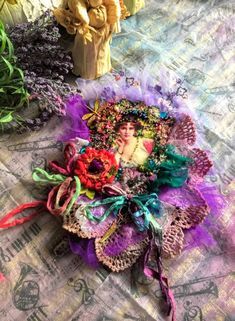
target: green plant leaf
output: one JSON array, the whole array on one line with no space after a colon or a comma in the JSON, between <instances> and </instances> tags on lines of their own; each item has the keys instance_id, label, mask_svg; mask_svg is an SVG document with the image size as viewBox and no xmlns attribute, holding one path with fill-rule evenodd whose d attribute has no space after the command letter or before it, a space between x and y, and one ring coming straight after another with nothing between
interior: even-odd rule
<instances>
[{"instance_id":1,"label":"green plant leaf","mask_svg":"<svg viewBox=\"0 0 235 321\"><path fill-rule=\"evenodd\" d=\"M0 94L0 129L4 130L4 124L5 124L17 119L17 115L15 115L15 112L24 106L28 101L29 94L24 86L24 75L22 70L16 66L16 58L14 55L14 47L5 30L3 23L0 20ZM18 2L15 0L7 0L5 1L11 4L15 4Z\"/></svg>"},{"instance_id":2,"label":"green plant leaf","mask_svg":"<svg viewBox=\"0 0 235 321\"><path fill-rule=\"evenodd\" d=\"M22 88L18 88L13 92L11 93L13 94L24 94L25 92L24 88L20 87Z\"/></svg>"},{"instance_id":3,"label":"green plant leaf","mask_svg":"<svg viewBox=\"0 0 235 321\"><path fill-rule=\"evenodd\" d=\"M10 62L2 56L2 59L5 63L8 68L9 73L9 77L11 77L13 75L14 69L14 68Z\"/></svg>"},{"instance_id":4,"label":"green plant leaf","mask_svg":"<svg viewBox=\"0 0 235 321\"><path fill-rule=\"evenodd\" d=\"M15 60L14 53L14 49L12 44L9 38L7 36L6 41L8 52L8 60Z\"/></svg>"},{"instance_id":5,"label":"green plant leaf","mask_svg":"<svg viewBox=\"0 0 235 321\"><path fill-rule=\"evenodd\" d=\"M13 119L12 115L13 114L9 113L8 114L0 118L0 123L7 123L12 121Z\"/></svg>"},{"instance_id":6,"label":"green plant leaf","mask_svg":"<svg viewBox=\"0 0 235 321\"><path fill-rule=\"evenodd\" d=\"M7 38L5 33L3 29L1 29L1 24L0 27L0 44L1 42L0 50L0 54L2 54L4 52L6 45Z\"/></svg>"}]
</instances>

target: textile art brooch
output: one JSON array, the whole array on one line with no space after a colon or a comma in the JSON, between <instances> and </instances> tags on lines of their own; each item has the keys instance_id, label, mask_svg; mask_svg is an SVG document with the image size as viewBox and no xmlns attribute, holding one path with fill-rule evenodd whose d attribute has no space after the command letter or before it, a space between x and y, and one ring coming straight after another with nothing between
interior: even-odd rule
<instances>
[{"instance_id":1,"label":"textile art brooch","mask_svg":"<svg viewBox=\"0 0 235 321\"><path fill-rule=\"evenodd\" d=\"M87 264L95 267L101 263L113 271L117 272L130 268L138 259L143 268L144 274L159 281L162 294L168 307L168 314L172 313L172 320L175 320L175 308L173 296L168 286L167 278L163 275L162 258L171 258L179 254L183 249L184 233L202 222L209 212L209 206L197 187L212 166L206 152L194 146L196 141L195 126L190 116L183 114L172 115L155 106L149 106L140 101L134 102L124 99L118 101L106 100L96 101L92 110L80 95L71 96L67 104L68 108L76 110L76 125L81 138L86 139L87 143L78 149L75 140L68 142L64 149L64 161L62 165L55 161L50 162L47 171L37 167L33 172L33 180L38 184L51 186L47 200L25 204L16 208L0 220L0 227L5 228L22 223L31 219L41 211L47 210L53 215L60 217L64 228L69 232L71 250L83 257ZM37 208L35 213L13 220L12 218L26 209Z\"/></svg>"}]
</instances>

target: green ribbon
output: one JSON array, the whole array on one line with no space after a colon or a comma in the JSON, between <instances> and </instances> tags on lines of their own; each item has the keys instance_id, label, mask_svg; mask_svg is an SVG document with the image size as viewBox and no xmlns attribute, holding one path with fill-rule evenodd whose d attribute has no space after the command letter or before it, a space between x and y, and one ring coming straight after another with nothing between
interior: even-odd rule
<instances>
[{"instance_id":1,"label":"green ribbon","mask_svg":"<svg viewBox=\"0 0 235 321\"><path fill-rule=\"evenodd\" d=\"M58 185L63 182L66 178L67 177L60 174L49 174L48 172L41 168L35 168L33 172L32 177L34 181L40 184L45 184Z\"/></svg>"},{"instance_id":2,"label":"green ribbon","mask_svg":"<svg viewBox=\"0 0 235 321\"><path fill-rule=\"evenodd\" d=\"M157 164L151 159L146 162L145 166L156 174L157 176L156 180L153 181L149 187L151 191L155 192L159 192L159 187L164 185L176 188L180 187L184 184L188 177L188 168L192 162L191 159L183 155L177 154L175 151L175 147L171 145L167 145L164 151L164 155L166 156L166 160L165 160L159 164ZM155 146L155 152L161 152L158 146Z\"/></svg>"},{"instance_id":3,"label":"green ribbon","mask_svg":"<svg viewBox=\"0 0 235 321\"><path fill-rule=\"evenodd\" d=\"M76 201L79 195L80 195L81 189L81 184L80 179L76 176L74 176L75 181L76 185L76 189L74 194L70 201L70 202L67 208L64 213L64 215L68 215L66 214L70 213L72 207Z\"/></svg>"},{"instance_id":4,"label":"green ribbon","mask_svg":"<svg viewBox=\"0 0 235 321\"><path fill-rule=\"evenodd\" d=\"M142 231L146 231L150 226L150 222L154 226L156 230L161 230L161 226L157 223L154 216L150 211L151 210L159 212L159 204L157 194L153 193L149 195L135 195L132 197L125 195L116 196L93 202L93 203L86 205L84 209L87 217L90 220L99 223L105 221L110 214L112 213L116 216L123 207L127 206L129 212L130 210L130 203L134 204L139 208L135 213L130 213L132 217L134 222L137 226L138 230ZM90 209L100 206L104 206L105 205L111 205L101 217L97 217L92 214Z\"/></svg>"}]
</instances>

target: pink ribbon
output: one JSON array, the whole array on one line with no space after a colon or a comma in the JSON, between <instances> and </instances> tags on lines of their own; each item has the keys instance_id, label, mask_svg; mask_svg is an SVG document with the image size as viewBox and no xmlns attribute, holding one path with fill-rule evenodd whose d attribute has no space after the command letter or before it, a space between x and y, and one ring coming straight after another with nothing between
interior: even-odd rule
<instances>
[{"instance_id":1,"label":"pink ribbon","mask_svg":"<svg viewBox=\"0 0 235 321\"><path fill-rule=\"evenodd\" d=\"M150 241L150 245L147 250L144 257L144 267L143 269L144 273L147 277L151 277L159 281L159 283L161 290L163 296L166 302L168 309L167 315L169 316L172 311L172 321L176 321L176 306L173 294L171 290L169 289L168 280L162 273L161 251L160 250L161 244L156 244L156 235L155 235L153 230L151 228L149 235ZM149 256L152 249L157 251L156 252L155 257L156 255L157 270L159 271L156 271L152 268L147 265L149 261ZM153 242L155 246L153 247Z\"/></svg>"}]
</instances>

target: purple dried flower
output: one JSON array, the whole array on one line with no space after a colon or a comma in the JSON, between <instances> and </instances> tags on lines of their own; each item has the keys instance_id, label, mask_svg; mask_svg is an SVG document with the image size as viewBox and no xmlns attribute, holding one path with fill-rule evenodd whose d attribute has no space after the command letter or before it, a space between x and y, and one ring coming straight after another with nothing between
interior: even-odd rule
<instances>
[{"instance_id":1,"label":"purple dried flower","mask_svg":"<svg viewBox=\"0 0 235 321\"><path fill-rule=\"evenodd\" d=\"M62 79L63 75L68 73L73 67L69 54L60 46L59 42L60 36L59 29L56 25L56 22L51 12L47 11L43 15L33 22L20 24L13 27L9 30L10 37L14 46L18 64L23 71L34 72L40 77L49 77L55 79Z\"/></svg>"}]
</instances>

